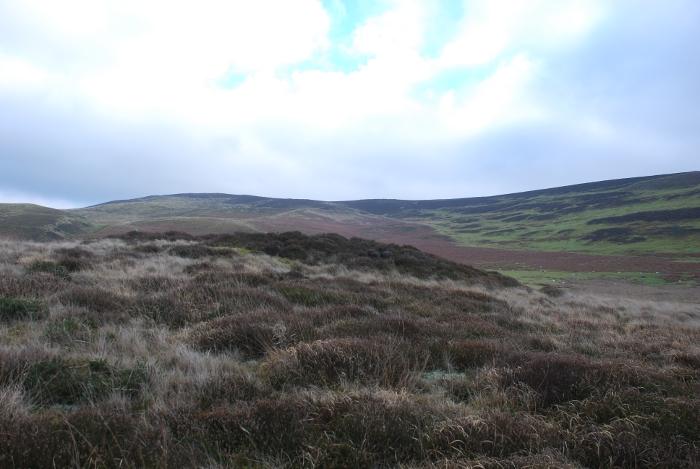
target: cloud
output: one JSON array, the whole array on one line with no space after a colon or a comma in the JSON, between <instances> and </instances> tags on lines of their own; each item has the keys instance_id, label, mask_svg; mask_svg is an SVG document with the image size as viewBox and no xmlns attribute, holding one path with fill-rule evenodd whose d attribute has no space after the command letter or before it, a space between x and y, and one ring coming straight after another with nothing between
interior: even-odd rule
<instances>
[{"instance_id":1,"label":"cloud","mask_svg":"<svg viewBox=\"0 0 700 469\"><path fill-rule=\"evenodd\" d=\"M369 8L361 1L336 3L312 0L208 1L196 3L153 1L29 1L0 3L0 191L82 203L160 193L208 191L330 199L376 197L453 197L529 189L596 179L696 169L700 66L691 58L698 55L700 8L689 0L672 5L654 0L641 9L631 0L616 2L569 0L469 0L457 7L430 0L382 1Z\"/></svg>"}]
</instances>

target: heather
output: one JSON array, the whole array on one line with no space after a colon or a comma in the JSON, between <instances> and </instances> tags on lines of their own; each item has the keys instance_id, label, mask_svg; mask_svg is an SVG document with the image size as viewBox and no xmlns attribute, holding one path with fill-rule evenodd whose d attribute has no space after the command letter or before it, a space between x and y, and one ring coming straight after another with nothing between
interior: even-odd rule
<instances>
[{"instance_id":1,"label":"heather","mask_svg":"<svg viewBox=\"0 0 700 469\"><path fill-rule=\"evenodd\" d=\"M559 288L531 289L500 275L450 262L412 248L332 235L306 236L299 233L192 236L176 233L132 233L108 239L41 243L0 240L0 467L262 467L528 468L533 467L699 467L700 463L700 306L693 303L574 292Z\"/></svg>"}]
</instances>

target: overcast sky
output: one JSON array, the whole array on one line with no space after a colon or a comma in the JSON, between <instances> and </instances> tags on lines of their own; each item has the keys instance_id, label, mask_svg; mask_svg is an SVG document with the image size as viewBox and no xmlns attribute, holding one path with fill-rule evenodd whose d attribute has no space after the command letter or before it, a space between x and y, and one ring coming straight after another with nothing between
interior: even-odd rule
<instances>
[{"instance_id":1,"label":"overcast sky","mask_svg":"<svg viewBox=\"0 0 700 469\"><path fill-rule=\"evenodd\" d=\"M700 3L696 0L407 0L403 1L335 0L200 0L196 2L129 0L0 0L0 202L33 202L55 207L72 207L155 194L210 192L331 200L374 198L432 199L489 195L616 178L700 170Z\"/></svg>"}]
</instances>

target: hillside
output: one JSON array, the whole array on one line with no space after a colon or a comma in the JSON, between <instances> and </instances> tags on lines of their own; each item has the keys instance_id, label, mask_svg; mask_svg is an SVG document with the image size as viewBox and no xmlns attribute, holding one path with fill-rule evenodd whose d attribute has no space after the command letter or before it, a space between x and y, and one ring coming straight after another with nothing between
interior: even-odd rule
<instances>
[{"instance_id":1,"label":"hillside","mask_svg":"<svg viewBox=\"0 0 700 469\"><path fill-rule=\"evenodd\" d=\"M407 244L451 260L482 267L507 269L510 275L531 284L549 280L563 281L573 273L586 271L595 276L622 275L626 278L646 282L692 282L700 273L700 172L615 180L490 197L424 201L372 200L330 202L221 194L179 194L110 202L77 210L60 211L27 205L5 205L1 210L14 215L0 218L0 234L29 239L50 239L121 234L134 230L153 232L173 230L199 235L211 233L299 231L306 234L336 233L347 238L358 237L402 245Z\"/></svg>"},{"instance_id":2,"label":"hillside","mask_svg":"<svg viewBox=\"0 0 700 469\"><path fill-rule=\"evenodd\" d=\"M608 254L698 253L700 244L700 172L609 181L486 198L458 199L447 201L421 201L408 203L400 201L364 201L349 203L350 206L397 218L425 223L459 243L468 246L491 246L501 248L558 252L572 251Z\"/></svg>"},{"instance_id":3,"label":"hillside","mask_svg":"<svg viewBox=\"0 0 700 469\"><path fill-rule=\"evenodd\" d=\"M54 240L86 236L94 232L98 228L93 222L77 214L66 211L48 208L32 204L0 204L0 235L20 239L28 239L38 241Z\"/></svg>"},{"instance_id":4,"label":"hillside","mask_svg":"<svg viewBox=\"0 0 700 469\"><path fill-rule=\"evenodd\" d=\"M700 172L608 181L492 197L425 201L373 200L330 202L216 194L181 194L112 202L78 210L75 213L103 226L104 232L118 232L132 229L159 230L175 229L192 233L246 231L282 231L293 229L308 233L331 232L385 240L416 231L416 238L426 235L426 229L434 236L443 236L458 245L504 249L547 251L553 252L572 251L599 254L698 253L700 244Z\"/></svg>"},{"instance_id":5,"label":"hillside","mask_svg":"<svg viewBox=\"0 0 700 469\"><path fill-rule=\"evenodd\" d=\"M601 296L549 286L538 291L518 285L507 277L452 263L412 248L330 235L309 237L299 233L190 236L184 233L137 233L84 241L43 243L0 240L0 469L22 467L191 468L469 468L697 467L700 456L700 350L697 343L700 313L694 290L668 288L672 303L638 292ZM682 304L683 294L695 295Z\"/></svg>"}]
</instances>

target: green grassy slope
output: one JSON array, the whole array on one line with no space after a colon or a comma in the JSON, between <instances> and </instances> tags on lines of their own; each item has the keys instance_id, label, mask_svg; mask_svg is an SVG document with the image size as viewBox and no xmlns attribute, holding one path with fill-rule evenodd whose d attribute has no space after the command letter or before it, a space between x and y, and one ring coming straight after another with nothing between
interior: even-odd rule
<instances>
[{"instance_id":1,"label":"green grassy slope","mask_svg":"<svg viewBox=\"0 0 700 469\"><path fill-rule=\"evenodd\" d=\"M694 253L700 252L700 172L609 181L492 197L426 201L369 200L345 203L350 207L387 217L426 224L463 245L528 250L553 251L578 251L602 254Z\"/></svg>"},{"instance_id":2,"label":"green grassy slope","mask_svg":"<svg viewBox=\"0 0 700 469\"><path fill-rule=\"evenodd\" d=\"M39 241L54 240L84 236L94 232L97 227L95 223L81 216L61 210L53 209L32 204L0 204L0 235L10 237Z\"/></svg>"},{"instance_id":3,"label":"green grassy slope","mask_svg":"<svg viewBox=\"0 0 700 469\"><path fill-rule=\"evenodd\" d=\"M292 225L303 231L315 232L320 231L307 226L312 220L323 220L330 223L357 218L358 211L338 203L291 199L280 199L222 194L177 194L165 196L154 196L130 200L111 202L76 210L75 213L100 224L102 233L122 232L128 229L155 231L177 230L192 233L221 233L237 231L268 231L262 224L282 220L293 220Z\"/></svg>"},{"instance_id":4,"label":"green grassy slope","mask_svg":"<svg viewBox=\"0 0 700 469\"><path fill-rule=\"evenodd\" d=\"M97 222L107 224L126 223L165 218L206 217L210 218L239 219L257 218L261 216L271 216L298 211L318 211L338 214L342 213L349 214L355 210L338 203L292 199L277 199L261 197L220 194L176 194L165 196L153 196L130 200L116 201L76 210L75 212Z\"/></svg>"}]
</instances>

